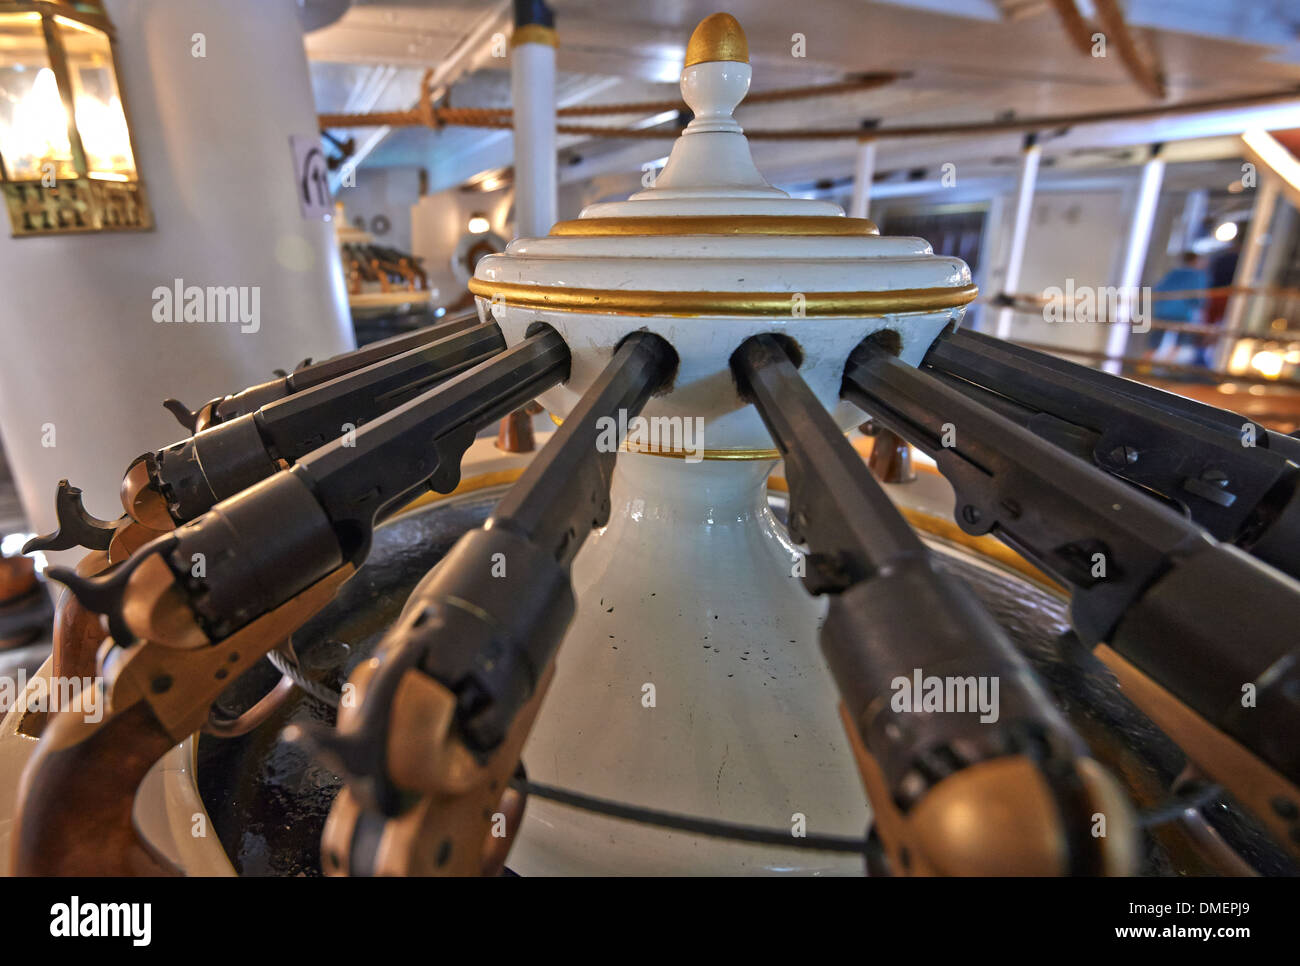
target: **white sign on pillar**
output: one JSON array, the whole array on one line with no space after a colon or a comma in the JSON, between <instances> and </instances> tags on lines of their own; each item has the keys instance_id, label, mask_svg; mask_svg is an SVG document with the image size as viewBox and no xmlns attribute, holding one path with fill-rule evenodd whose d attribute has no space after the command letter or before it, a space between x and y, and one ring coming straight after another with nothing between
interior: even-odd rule
<instances>
[{"instance_id":1,"label":"white sign on pillar","mask_svg":"<svg viewBox=\"0 0 1300 966\"><path fill-rule=\"evenodd\" d=\"M329 185L327 161L318 136L304 135L289 135L294 165L294 176L300 208L303 218L310 220L328 219L333 213L333 203Z\"/></svg>"}]
</instances>

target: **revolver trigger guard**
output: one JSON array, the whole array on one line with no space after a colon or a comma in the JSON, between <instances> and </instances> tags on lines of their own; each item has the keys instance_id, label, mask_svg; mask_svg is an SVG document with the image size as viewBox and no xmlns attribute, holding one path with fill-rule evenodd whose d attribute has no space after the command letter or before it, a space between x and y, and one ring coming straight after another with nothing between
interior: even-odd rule
<instances>
[{"instance_id":1,"label":"revolver trigger guard","mask_svg":"<svg viewBox=\"0 0 1300 966\"><path fill-rule=\"evenodd\" d=\"M337 774L349 780L355 780L367 767L368 752L363 741L358 740L358 736L341 733L334 728L321 724L308 723L290 725L283 730L282 737L285 741L301 746L313 757L320 761Z\"/></svg>"},{"instance_id":2,"label":"revolver trigger guard","mask_svg":"<svg viewBox=\"0 0 1300 966\"><path fill-rule=\"evenodd\" d=\"M365 807L389 816L398 814L402 794L387 775L387 749L389 738L389 714L399 686L407 670L419 667L426 650L410 640L404 646L375 654L381 664L366 683L364 697L353 720L347 723L346 730L319 725L291 726L283 733L286 740L303 744L346 782ZM440 616L432 615L431 624L440 622ZM409 618L404 610L401 622Z\"/></svg>"},{"instance_id":3,"label":"revolver trigger guard","mask_svg":"<svg viewBox=\"0 0 1300 966\"><path fill-rule=\"evenodd\" d=\"M387 730L377 736L370 731L344 732L324 724L306 723L287 726L280 735L284 740L304 748L312 757L341 778L366 809L391 817L399 813L401 794L392 784L387 775L385 747Z\"/></svg>"}]
</instances>

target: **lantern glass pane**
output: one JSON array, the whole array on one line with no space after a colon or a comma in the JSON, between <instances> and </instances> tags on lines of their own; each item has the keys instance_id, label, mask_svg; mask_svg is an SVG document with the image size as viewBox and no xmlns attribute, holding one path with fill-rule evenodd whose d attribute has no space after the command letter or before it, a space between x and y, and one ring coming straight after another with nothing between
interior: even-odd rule
<instances>
[{"instance_id":1,"label":"lantern glass pane","mask_svg":"<svg viewBox=\"0 0 1300 966\"><path fill-rule=\"evenodd\" d=\"M7 178L15 181L75 177L68 131L67 117L50 63L39 13L0 14L0 152Z\"/></svg>"},{"instance_id":2,"label":"lantern glass pane","mask_svg":"<svg viewBox=\"0 0 1300 966\"><path fill-rule=\"evenodd\" d=\"M127 123L118 87L109 39L103 32L93 27L62 17L54 17L65 51L73 92L76 125L84 149L89 177L111 180L136 180L136 171Z\"/></svg>"}]
</instances>

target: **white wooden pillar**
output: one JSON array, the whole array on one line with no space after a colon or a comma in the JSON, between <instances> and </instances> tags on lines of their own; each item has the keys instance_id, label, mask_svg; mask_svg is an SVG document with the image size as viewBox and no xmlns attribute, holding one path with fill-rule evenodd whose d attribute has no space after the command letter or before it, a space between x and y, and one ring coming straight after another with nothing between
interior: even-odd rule
<instances>
[{"instance_id":1,"label":"white wooden pillar","mask_svg":"<svg viewBox=\"0 0 1300 966\"><path fill-rule=\"evenodd\" d=\"M557 39L551 12L542 0L515 0L516 24L512 39L511 81L515 156L515 232L518 237L544 237L557 220L556 49Z\"/></svg>"},{"instance_id":2,"label":"white wooden pillar","mask_svg":"<svg viewBox=\"0 0 1300 966\"><path fill-rule=\"evenodd\" d=\"M61 477L82 488L88 511L110 519L121 513L118 490L131 459L188 435L160 403L173 395L195 408L209 399L273 377L273 368L290 368L307 356L320 359L353 347L346 293L332 221L306 216L300 206L301 177L289 136L320 137L295 0L108 0L105 8L117 31L120 82L130 112L136 157L155 217L152 230L11 238L8 217L0 215L0 428L28 523L39 532L54 530L54 490ZM160 302L159 291L178 287L237 291L256 314L254 322L186 321L181 307ZM59 562L76 562L79 551L51 555Z\"/></svg>"},{"instance_id":3,"label":"white wooden pillar","mask_svg":"<svg viewBox=\"0 0 1300 966\"><path fill-rule=\"evenodd\" d=\"M1119 295L1116 318L1108 320L1109 326L1105 351L1110 358L1103 365L1104 371L1119 375L1123 365L1119 360L1125 353L1132 324L1133 309L1147 256L1166 163L1159 157L1158 145L1143 167L1137 197L1132 214L1119 285Z\"/></svg>"},{"instance_id":4,"label":"white wooden pillar","mask_svg":"<svg viewBox=\"0 0 1300 966\"><path fill-rule=\"evenodd\" d=\"M1249 287L1256 282L1280 192L1279 182L1275 176L1261 171L1261 180L1256 194L1248 229L1242 243L1233 281L1233 287ZM1223 326L1223 337L1219 340L1214 359L1214 366L1217 371L1226 371L1238 337L1243 333L1247 309L1252 299L1249 294L1235 294L1230 298Z\"/></svg>"},{"instance_id":5,"label":"white wooden pillar","mask_svg":"<svg viewBox=\"0 0 1300 966\"><path fill-rule=\"evenodd\" d=\"M876 140L859 141L855 162L853 188L849 216L857 218L867 218L868 214L876 157Z\"/></svg>"},{"instance_id":6,"label":"white wooden pillar","mask_svg":"<svg viewBox=\"0 0 1300 966\"><path fill-rule=\"evenodd\" d=\"M1004 294L1015 294L1018 287L1034 200L1034 194L1041 155L1041 149L1034 136L1030 135L1026 140L1023 152L1012 238L1003 279L1002 290ZM1010 306L1000 309L996 331L997 338L1008 338L1011 334L1014 311Z\"/></svg>"}]
</instances>

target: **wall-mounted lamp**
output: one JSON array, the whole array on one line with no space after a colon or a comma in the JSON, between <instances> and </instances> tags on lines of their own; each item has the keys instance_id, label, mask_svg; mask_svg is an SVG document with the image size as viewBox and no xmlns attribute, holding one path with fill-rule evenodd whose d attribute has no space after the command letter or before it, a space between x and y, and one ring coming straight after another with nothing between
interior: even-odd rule
<instances>
[{"instance_id":1,"label":"wall-mounted lamp","mask_svg":"<svg viewBox=\"0 0 1300 966\"><path fill-rule=\"evenodd\" d=\"M100 0L0 0L0 184L14 237L49 234L146 229L153 227L152 216L135 161L127 114L118 85L113 29Z\"/></svg>"},{"instance_id":2,"label":"wall-mounted lamp","mask_svg":"<svg viewBox=\"0 0 1300 966\"><path fill-rule=\"evenodd\" d=\"M490 231L490 223L487 217L480 213L475 213L470 217L467 227L469 232L475 234L482 234Z\"/></svg>"}]
</instances>

